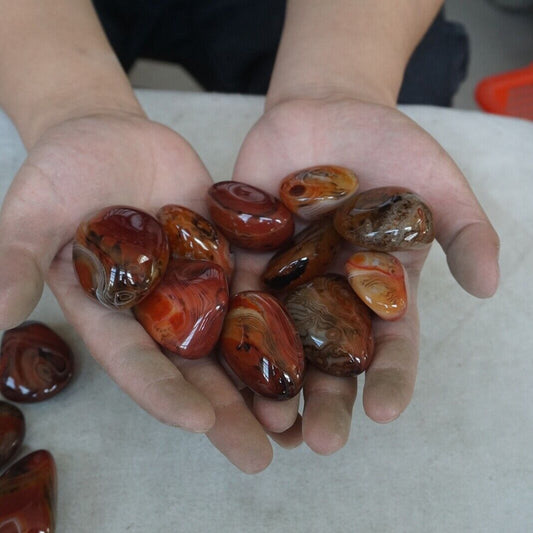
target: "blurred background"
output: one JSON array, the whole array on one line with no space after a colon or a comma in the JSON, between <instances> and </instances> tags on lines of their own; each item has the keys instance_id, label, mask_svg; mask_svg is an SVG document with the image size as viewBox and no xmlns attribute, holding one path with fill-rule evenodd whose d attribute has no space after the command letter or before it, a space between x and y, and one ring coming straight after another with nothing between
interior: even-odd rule
<instances>
[{"instance_id":1,"label":"blurred background","mask_svg":"<svg viewBox=\"0 0 533 533\"><path fill-rule=\"evenodd\" d=\"M454 101L454 107L462 109L478 109L474 96L474 88L480 80L488 76L510 70L524 67L533 62L533 0L446 0L445 5L447 19L463 23L467 31L470 39L471 54L468 77L461 87ZM130 73L130 79L135 87L174 90L197 91L202 89L183 68L175 65L145 59L137 61Z\"/></svg>"}]
</instances>

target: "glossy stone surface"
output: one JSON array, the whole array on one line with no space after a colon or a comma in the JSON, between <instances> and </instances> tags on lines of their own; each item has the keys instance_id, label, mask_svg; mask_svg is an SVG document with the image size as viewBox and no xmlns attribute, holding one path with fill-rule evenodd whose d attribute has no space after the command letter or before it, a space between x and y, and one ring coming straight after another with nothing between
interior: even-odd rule
<instances>
[{"instance_id":1,"label":"glossy stone surface","mask_svg":"<svg viewBox=\"0 0 533 533\"><path fill-rule=\"evenodd\" d=\"M29 403L42 401L57 395L70 381L73 374L73 358L69 347L56 333L44 324L37 322L25 322L19 326L5 332L2 341L0 350L0 390L5 398L12 401Z\"/></svg>"},{"instance_id":2,"label":"glossy stone surface","mask_svg":"<svg viewBox=\"0 0 533 533\"><path fill-rule=\"evenodd\" d=\"M369 190L359 194L340 208L336 213L334 221L337 231L347 240L356 244L361 247L377 251L392 251L422 248L433 241L435 234L432 214L430 209L417 194L404 188L396 187L383 187Z\"/></svg>"},{"instance_id":3,"label":"glossy stone surface","mask_svg":"<svg viewBox=\"0 0 533 533\"><path fill-rule=\"evenodd\" d=\"M208 191L207 203L212 220L232 244L248 249L262 251L274 250L282 245L294 234L294 221L291 212L275 197L253 186L233 181L215 183Z\"/></svg>"},{"instance_id":4,"label":"glossy stone surface","mask_svg":"<svg viewBox=\"0 0 533 533\"><path fill-rule=\"evenodd\" d=\"M302 387L305 362L301 342L293 324L280 302L268 293L257 291L245 291L234 296L231 300L220 341L220 354L233 372L252 390L261 395L280 400L291 398L297 394Z\"/></svg>"},{"instance_id":5,"label":"glossy stone surface","mask_svg":"<svg viewBox=\"0 0 533 533\"><path fill-rule=\"evenodd\" d=\"M11 458L15 456L21 445L25 435L25 420L22 412L15 406L0 400L0 467L8 463Z\"/></svg>"},{"instance_id":6,"label":"glossy stone surface","mask_svg":"<svg viewBox=\"0 0 533 533\"><path fill-rule=\"evenodd\" d=\"M276 253L269 261L262 276L262 281L269 289L276 290L290 289L308 281L320 274L324 273L339 249L342 239L333 227L332 221L329 217L312 224L296 235L288 247Z\"/></svg>"},{"instance_id":7,"label":"glossy stone surface","mask_svg":"<svg viewBox=\"0 0 533 533\"><path fill-rule=\"evenodd\" d=\"M280 185L280 199L292 212L307 220L314 220L337 208L354 195L360 182L354 172L347 168L336 166L316 166L292 173L283 179Z\"/></svg>"},{"instance_id":8,"label":"glossy stone surface","mask_svg":"<svg viewBox=\"0 0 533 533\"><path fill-rule=\"evenodd\" d=\"M149 214L134 208L123 206L113 206L101 210L89 217L79 225L76 233L73 251L74 266L81 285L88 294L107 307L115 309L124 309L129 308L141 301L155 286L160 280L166 268L169 255L168 241L163 229L157 220Z\"/></svg>"},{"instance_id":9,"label":"glossy stone surface","mask_svg":"<svg viewBox=\"0 0 533 533\"><path fill-rule=\"evenodd\" d=\"M222 267L212 262L186 259L172 259L162 280L152 293L134 308L135 316L154 340L170 351L188 359L196 359L207 355L211 352L219 337L227 310L229 297L227 281Z\"/></svg>"},{"instance_id":10,"label":"glossy stone surface","mask_svg":"<svg viewBox=\"0 0 533 533\"><path fill-rule=\"evenodd\" d=\"M184 258L211 261L221 266L224 270L228 279L231 280L234 264L234 259L228 240L206 219L197 213L183 206L169 204L160 209L157 216L167 235L169 241L171 256L175 258Z\"/></svg>"},{"instance_id":11,"label":"glossy stone surface","mask_svg":"<svg viewBox=\"0 0 533 533\"><path fill-rule=\"evenodd\" d=\"M57 494L57 478L55 462L52 455L46 450L38 450L24 457L9 468L0 478L0 533L53 533L55 529L55 518Z\"/></svg>"},{"instance_id":12,"label":"glossy stone surface","mask_svg":"<svg viewBox=\"0 0 533 533\"><path fill-rule=\"evenodd\" d=\"M315 366L326 373L337 376L354 376L366 370L371 362L373 356L374 346L370 313L368 309L355 294L344 277L333 273L315 278L310 282L296 289L287 297L285 305L300 335L307 359Z\"/></svg>"},{"instance_id":13,"label":"glossy stone surface","mask_svg":"<svg viewBox=\"0 0 533 533\"><path fill-rule=\"evenodd\" d=\"M345 266L348 280L351 286L360 299L381 318L385 320L397 320L403 316L407 308L407 295L404 270L400 261L394 256L380 252L359 252L350 257Z\"/></svg>"}]
</instances>

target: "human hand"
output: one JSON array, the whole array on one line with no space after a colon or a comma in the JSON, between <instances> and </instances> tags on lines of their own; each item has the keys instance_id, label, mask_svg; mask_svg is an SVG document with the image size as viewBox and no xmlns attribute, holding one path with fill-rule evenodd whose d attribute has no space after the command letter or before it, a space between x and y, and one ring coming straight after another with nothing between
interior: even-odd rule
<instances>
[{"instance_id":1,"label":"human hand","mask_svg":"<svg viewBox=\"0 0 533 533\"><path fill-rule=\"evenodd\" d=\"M183 138L161 125L151 122L139 114L114 112L64 121L46 130L30 150L5 199L0 216L0 277L3 281L0 296L0 328L7 329L19 323L30 313L40 299L44 280L50 285L67 319L77 330L92 355L125 392L147 411L163 422L194 432L206 432L212 443L237 466L247 472L255 472L267 466L272 456L271 446L263 429L248 409L243 398L213 358L188 361L176 356L164 357L159 348L130 313L109 310L88 298L76 279L72 263L71 240L80 221L94 211L113 204L130 205L153 213L169 202L185 205L205 215L205 193L211 182L207 171L194 151Z\"/></svg>"},{"instance_id":2,"label":"human hand","mask_svg":"<svg viewBox=\"0 0 533 533\"><path fill-rule=\"evenodd\" d=\"M233 179L251 184L278 196L279 182L291 172L310 166L327 164L344 166L355 170L360 180L360 190L392 185L407 187L417 193L432 207L438 241L446 254L449 267L456 280L465 290L478 297L490 297L496 290L499 276L498 261L499 242L498 237L458 167L431 136L397 109L337 95L323 98L287 99L270 107L247 135L236 163ZM376 344L374 359L365 376L363 403L366 414L376 422L385 423L396 419L408 405L413 393L418 359L419 327L416 298L419 276L429 249L427 249L393 253L405 266L408 280L408 309L403 318L392 323L375 318L373 325ZM353 405L357 391L357 379L331 377L309 366L304 385L305 406L302 420L297 419L298 399L280 403L255 397L254 412L265 428L274 431L285 431L295 419L301 424L303 440L317 453L326 454L335 452L345 444L349 434ZM269 257L241 251L237 257L236 279L240 290L260 287L260 276ZM343 264L353 251L353 246L347 244L332 269L343 273Z\"/></svg>"}]
</instances>

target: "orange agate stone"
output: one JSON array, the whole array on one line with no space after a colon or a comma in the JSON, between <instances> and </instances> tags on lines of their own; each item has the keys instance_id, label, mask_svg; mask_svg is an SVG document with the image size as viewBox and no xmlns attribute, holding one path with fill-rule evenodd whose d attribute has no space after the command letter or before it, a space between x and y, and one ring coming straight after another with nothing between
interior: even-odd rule
<instances>
[{"instance_id":1,"label":"orange agate stone","mask_svg":"<svg viewBox=\"0 0 533 533\"><path fill-rule=\"evenodd\" d=\"M175 258L184 258L210 261L220 265L224 270L226 276L230 281L234 266L234 259L228 240L206 219L197 213L183 206L170 204L161 208L157 215L157 217L168 236L171 256Z\"/></svg>"},{"instance_id":2,"label":"orange agate stone","mask_svg":"<svg viewBox=\"0 0 533 533\"><path fill-rule=\"evenodd\" d=\"M51 533L55 532L56 482L56 469L55 462L51 454L45 450L38 450L24 457L9 468L0 478L0 533L17 533L21 532L34 533Z\"/></svg>"},{"instance_id":3,"label":"orange agate stone","mask_svg":"<svg viewBox=\"0 0 533 533\"><path fill-rule=\"evenodd\" d=\"M296 395L302 387L305 361L301 342L293 323L284 308L278 300L269 294L261 291L245 291L233 296L220 340L220 355L232 371L252 390L261 395L280 400L288 399Z\"/></svg>"},{"instance_id":4,"label":"orange agate stone","mask_svg":"<svg viewBox=\"0 0 533 533\"><path fill-rule=\"evenodd\" d=\"M402 265L396 257L385 253L375 252L359 252L350 257L345 266L349 283L357 295L381 318L385 320L397 320L403 316L407 308L407 295L404 270Z\"/></svg>"},{"instance_id":5,"label":"orange agate stone","mask_svg":"<svg viewBox=\"0 0 533 533\"><path fill-rule=\"evenodd\" d=\"M15 455L19 449L23 441L25 434L25 419L23 414L17 407L6 402L0 401L0 467L9 462Z\"/></svg>"},{"instance_id":6,"label":"orange agate stone","mask_svg":"<svg viewBox=\"0 0 533 533\"><path fill-rule=\"evenodd\" d=\"M315 166L291 174L283 179L280 186L280 197L283 203L294 213L307 220L313 220L339 207L344 202L354 195L359 185L358 179L354 172L346 168L335 166Z\"/></svg>"},{"instance_id":7,"label":"orange agate stone","mask_svg":"<svg viewBox=\"0 0 533 533\"><path fill-rule=\"evenodd\" d=\"M183 259L172 259L169 264L163 280L145 299L134 308L134 315L153 339L169 351L188 359L195 359L209 355L219 338L227 308L229 297L227 281L222 267L212 262Z\"/></svg>"}]
</instances>

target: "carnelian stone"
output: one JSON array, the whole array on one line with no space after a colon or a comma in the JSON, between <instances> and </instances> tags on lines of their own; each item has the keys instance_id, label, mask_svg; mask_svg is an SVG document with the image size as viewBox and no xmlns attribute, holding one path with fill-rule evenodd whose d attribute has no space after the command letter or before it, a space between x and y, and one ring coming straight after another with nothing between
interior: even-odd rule
<instances>
[{"instance_id":1,"label":"carnelian stone","mask_svg":"<svg viewBox=\"0 0 533 533\"><path fill-rule=\"evenodd\" d=\"M334 258L340 246L342 239L333 227L332 221L329 217L312 224L296 235L290 244L284 249L277 252L269 261L262 275L262 281L271 290L283 290L293 288L312 279L312 278L325 272L327 268Z\"/></svg>"},{"instance_id":2,"label":"carnelian stone","mask_svg":"<svg viewBox=\"0 0 533 533\"><path fill-rule=\"evenodd\" d=\"M187 359L196 359L207 355L211 352L219 337L227 309L229 297L227 281L222 267L212 262L186 259L172 259L162 280L152 293L134 308L135 316L152 338L166 349Z\"/></svg>"},{"instance_id":3,"label":"carnelian stone","mask_svg":"<svg viewBox=\"0 0 533 533\"><path fill-rule=\"evenodd\" d=\"M373 357L374 345L370 312L355 294L344 277L334 274L328 274L313 279L312 281L295 289L286 299L285 305L300 335L307 359L315 366L326 373L337 376L353 376L359 374L367 369Z\"/></svg>"},{"instance_id":4,"label":"carnelian stone","mask_svg":"<svg viewBox=\"0 0 533 533\"><path fill-rule=\"evenodd\" d=\"M314 220L335 209L355 194L359 184L358 178L352 170L337 166L316 166L295 172L284 178L280 185L280 199L292 212L307 220Z\"/></svg>"},{"instance_id":5,"label":"carnelian stone","mask_svg":"<svg viewBox=\"0 0 533 533\"><path fill-rule=\"evenodd\" d=\"M206 219L197 213L183 206L169 204L160 209L157 216L168 237L172 258L184 258L210 261L220 265L224 270L228 279L231 279L234 266L234 260L228 240Z\"/></svg>"},{"instance_id":6,"label":"carnelian stone","mask_svg":"<svg viewBox=\"0 0 533 533\"><path fill-rule=\"evenodd\" d=\"M0 352L0 390L4 397L12 401L29 403L42 401L52 397L61 391L71 380L73 373L73 358L69 347L56 333L44 324L37 322L26 322L21 325L5 332L2 340Z\"/></svg>"},{"instance_id":7,"label":"carnelian stone","mask_svg":"<svg viewBox=\"0 0 533 533\"><path fill-rule=\"evenodd\" d=\"M55 529L55 515L57 495L57 478L55 462L52 455L47 450L38 450L22 458L8 469L0 478L0 533L53 533Z\"/></svg>"},{"instance_id":8,"label":"carnelian stone","mask_svg":"<svg viewBox=\"0 0 533 533\"><path fill-rule=\"evenodd\" d=\"M169 254L168 240L163 229L157 220L147 213L131 207L121 206L113 206L101 210L84 220L77 229L73 250L73 261L81 285L88 294L107 307L115 309L124 309L129 308L141 301L155 286L160 280L167 266Z\"/></svg>"},{"instance_id":9,"label":"carnelian stone","mask_svg":"<svg viewBox=\"0 0 533 533\"><path fill-rule=\"evenodd\" d=\"M379 251L393 251L422 248L433 241L435 234L432 213L430 209L417 194L407 189L399 187L384 187L369 190L359 194L338 209L335 215L334 223L337 230L345 239L363 248Z\"/></svg>"},{"instance_id":10,"label":"carnelian stone","mask_svg":"<svg viewBox=\"0 0 533 533\"><path fill-rule=\"evenodd\" d=\"M280 400L288 399L296 395L302 387L305 363L302 346L297 332L287 313L279 301L268 293L257 291L244 291L234 296L231 300L220 341L220 353L231 370L252 390L261 395Z\"/></svg>"},{"instance_id":11,"label":"carnelian stone","mask_svg":"<svg viewBox=\"0 0 533 533\"><path fill-rule=\"evenodd\" d=\"M25 420L22 412L15 406L0 400L0 467L9 462L12 457L14 457L21 445L25 435Z\"/></svg>"},{"instance_id":12,"label":"carnelian stone","mask_svg":"<svg viewBox=\"0 0 533 533\"><path fill-rule=\"evenodd\" d=\"M345 266L349 283L357 295L381 318L385 320L395 320L400 318L404 315L407 308L407 294L404 270L400 261L394 256L380 252L358 252L350 257Z\"/></svg>"},{"instance_id":13,"label":"carnelian stone","mask_svg":"<svg viewBox=\"0 0 533 533\"><path fill-rule=\"evenodd\" d=\"M273 250L281 246L294 234L294 222L292 214L278 199L262 190L247 184L231 181L215 183L208 191L207 202L211 218L224 235L235 245L252 250L264 251Z\"/></svg>"}]
</instances>

